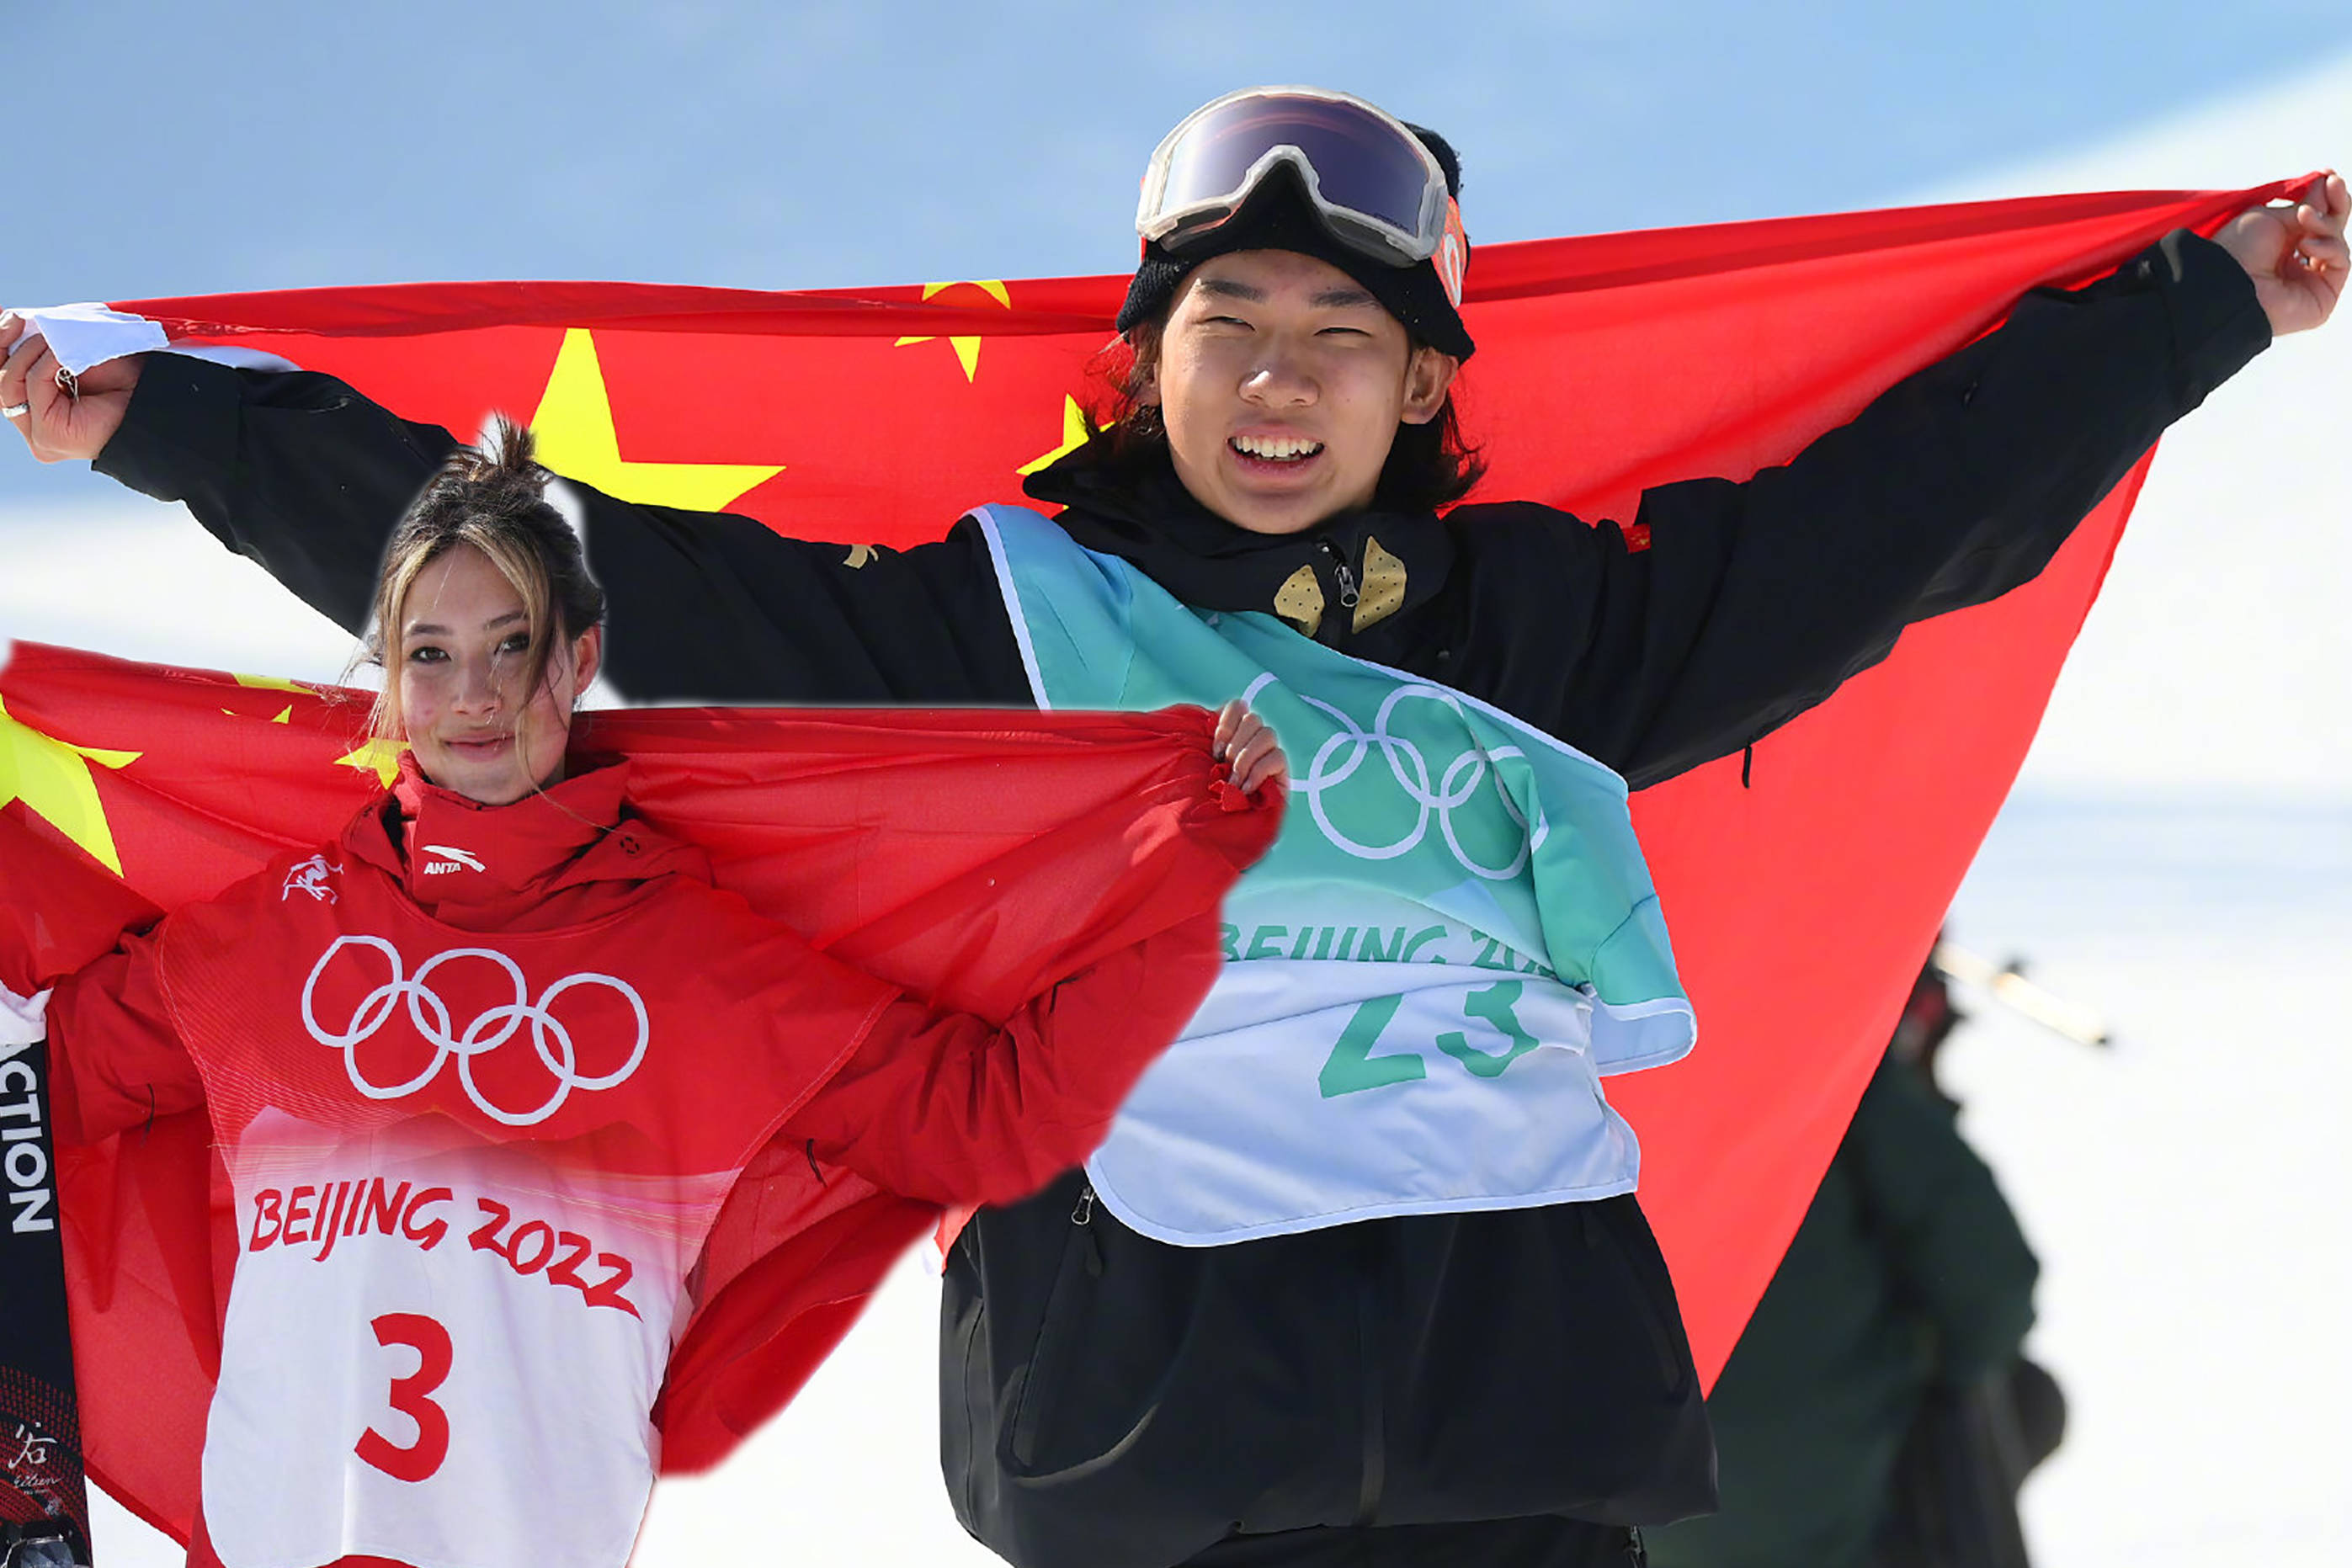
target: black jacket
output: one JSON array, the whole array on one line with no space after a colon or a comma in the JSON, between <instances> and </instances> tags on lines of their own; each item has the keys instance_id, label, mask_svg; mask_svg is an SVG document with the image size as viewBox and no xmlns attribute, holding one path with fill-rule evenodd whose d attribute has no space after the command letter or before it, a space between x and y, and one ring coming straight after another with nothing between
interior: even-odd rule
<instances>
[{"instance_id":1,"label":"black jacket","mask_svg":"<svg viewBox=\"0 0 2352 1568\"><path fill-rule=\"evenodd\" d=\"M1162 1568L1234 1529L1557 1514L1609 1521L1660 1521L1711 1504L1713 1454L1665 1270L1633 1201L1383 1220L1216 1249L1166 1248L1120 1228L1071 1177L1029 1203L981 1216L950 1260L942 1343L943 1458L960 1517L1024 1568ZM1165 472L1114 486L1077 454L1031 482L1082 544L1126 557L1192 604L1275 610L1275 591L1305 565L1323 590L1318 640L1490 700L1646 785L1741 748L1884 656L1906 623L1991 598L2032 578L2160 433L2269 341L2244 272L2214 246L2178 234L2088 290L2031 294L2003 328L1900 383L1790 463L1739 484L1700 478L1648 491L1631 530L1525 503L1466 505L1438 517L1354 513L1293 538L1252 537L1203 512ZM650 701L1026 703L1030 695L982 541L967 525L941 542L880 555L782 538L752 520L630 505L583 491L583 538L612 601L607 674L625 696ZM326 376L244 372L159 354L97 467L154 497L184 500L205 527L347 628L359 630L384 536L453 439L394 418ZM1358 628L1346 605L1374 539L1405 568L1402 606Z\"/></svg>"}]
</instances>

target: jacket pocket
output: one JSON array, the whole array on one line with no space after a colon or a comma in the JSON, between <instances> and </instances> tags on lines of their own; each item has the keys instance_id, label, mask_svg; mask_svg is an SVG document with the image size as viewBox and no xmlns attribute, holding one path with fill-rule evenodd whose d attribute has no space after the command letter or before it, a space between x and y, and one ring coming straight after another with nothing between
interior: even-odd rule
<instances>
[{"instance_id":1,"label":"jacket pocket","mask_svg":"<svg viewBox=\"0 0 2352 1568\"><path fill-rule=\"evenodd\" d=\"M1672 1291L1671 1280L1653 1241L1642 1246L1622 1233L1624 1223L1618 1207L1631 1202L1622 1197L1581 1205L1585 1243L1590 1249L1610 1260L1627 1290L1628 1306L1638 1318L1662 1385L1670 1398L1683 1395L1693 1368Z\"/></svg>"},{"instance_id":2,"label":"jacket pocket","mask_svg":"<svg viewBox=\"0 0 2352 1568\"><path fill-rule=\"evenodd\" d=\"M1076 1331L1076 1321L1086 1311L1084 1279L1101 1274L1101 1245L1093 1229L1096 1198L1090 1183L1083 1186L1071 1218L1056 1272L1041 1315L1037 1335L1023 1371L1022 1385L1010 1424L1008 1440L1013 1460L1024 1469L1035 1465L1039 1429L1058 1390Z\"/></svg>"}]
</instances>

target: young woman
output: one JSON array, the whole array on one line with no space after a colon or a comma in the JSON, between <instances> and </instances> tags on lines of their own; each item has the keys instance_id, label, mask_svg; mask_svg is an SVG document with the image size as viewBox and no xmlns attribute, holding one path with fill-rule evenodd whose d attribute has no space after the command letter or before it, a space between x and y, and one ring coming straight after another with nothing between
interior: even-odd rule
<instances>
[{"instance_id":1,"label":"young woman","mask_svg":"<svg viewBox=\"0 0 2352 1568\"><path fill-rule=\"evenodd\" d=\"M509 428L496 457L457 453L402 520L377 587L375 647L386 669L378 730L406 746L401 778L331 844L295 852L212 900L184 907L51 990L46 1009L60 1140L84 1143L202 1104L232 1186L237 1253L205 1439L203 1503L190 1560L241 1568L347 1561L456 1567L534 1562L618 1568L630 1555L658 1456L651 1412L690 1298L700 1246L740 1172L777 1134L890 1192L944 1206L1014 1200L1087 1154L1141 1068L1192 1012L1216 972L1214 906L1173 913L1164 931L1072 976L1001 1026L936 1009L825 955L710 882L704 856L633 816L625 761L600 766L567 753L574 698L600 665L604 603L569 528L544 500L527 435ZM1222 714L1213 749L1245 791L1282 777L1287 765L1263 721L1236 704ZM1245 861L1270 839L1274 812L1259 809L1211 831Z\"/></svg>"},{"instance_id":2,"label":"young woman","mask_svg":"<svg viewBox=\"0 0 2352 1568\"><path fill-rule=\"evenodd\" d=\"M2088 289L2028 296L2000 329L1888 391L1851 423L1744 485L1705 479L1654 489L1624 528L1522 502L1459 505L1475 470L1453 429L1450 383L1475 348L1457 308L1467 249L1451 149L1345 93L1268 89L1229 96L1185 119L1151 159L1138 221L1146 249L1118 324L1137 353L1116 429L1029 481L1053 519L995 508L934 544L883 557L781 538L751 519L629 505L583 489L588 542L616 588L614 685L636 698L1149 706L1247 670L1303 769L1282 843L1237 895L1218 990L1089 1169L970 1226L950 1261L941 1343L946 1479L965 1525L1022 1568L1167 1568L1171 1563L1604 1563L1638 1551L1628 1527L1709 1507L1713 1454L1670 1284L1633 1197L1631 1155L1598 1077L1679 1050L1673 978L1613 805L1582 769L1596 761L1638 788L1741 749L1884 655L1905 626L2025 582L2161 432L2281 332L2324 321L2347 275L2343 182L2306 206L2246 214L2216 244L2179 233ZM249 372L167 354L99 367L67 401L31 351L0 375L0 399L41 455L73 455L196 517L331 617L356 621L381 544L352 497L400 497L453 443L320 375ZM1535 841L1560 848L1570 799L1588 856L1564 875ZM1430 956L1511 971L1432 988Z\"/></svg>"}]
</instances>

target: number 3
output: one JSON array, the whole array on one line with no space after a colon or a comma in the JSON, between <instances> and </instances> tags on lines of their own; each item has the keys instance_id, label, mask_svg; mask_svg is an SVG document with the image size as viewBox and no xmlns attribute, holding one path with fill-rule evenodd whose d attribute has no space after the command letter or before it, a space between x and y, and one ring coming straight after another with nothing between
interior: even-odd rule
<instances>
[{"instance_id":1,"label":"number 3","mask_svg":"<svg viewBox=\"0 0 2352 1568\"><path fill-rule=\"evenodd\" d=\"M446 1379L454 1361L454 1348L447 1330L437 1321L423 1314L398 1312L377 1316L371 1322L380 1346L405 1345L417 1351L421 1361L415 1374L391 1380L387 1400L392 1408L410 1417L418 1428L415 1441L404 1447L394 1443L371 1427L360 1437L353 1451L366 1463L400 1480L413 1483L424 1480L437 1470L446 1458L451 1433L446 1411L428 1396Z\"/></svg>"},{"instance_id":2,"label":"number 3","mask_svg":"<svg viewBox=\"0 0 2352 1568\"><path fill-rule=\"evenodd\" d=\"M1469 994L1464 1001L1465 1018L1486 1021L1513 1043L1507 1051L1494 1054L1472 1046L1461 1031L1450 1031L1435 1036L1436 1045L1477 1077L1495 1078L1525 1053L1538 1048L1540 1042L1519 1023L1512 1009L1524 988L1521 981L1500 982Z\"/></svg>"}]
</instances>

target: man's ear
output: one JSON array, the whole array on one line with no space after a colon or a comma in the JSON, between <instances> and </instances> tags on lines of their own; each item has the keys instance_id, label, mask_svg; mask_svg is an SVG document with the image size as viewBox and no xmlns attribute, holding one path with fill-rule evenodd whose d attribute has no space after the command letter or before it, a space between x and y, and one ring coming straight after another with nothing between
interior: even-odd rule
<instances>
[{"instance_id":1,"label":"man's ear","mask_svg":"<svg viewBox=\"0 0 2352 1568\"><path fill-rule=\"evenodd\" d=\"M1433 348L1423 346L1415 349L1405 372L1405 400L1400 413L1401 423L1423 424L1436 418L1442 411L1454 379L1460 367L1460 361Z\"/></svg>"},{"instance_id":2,"label":"man's ear","mask_svg":"<svg viewBox=\"0 0 2352 1568\"><path fill-rule=\"evenodd\" d=\"M1136 368L1129 372L1129 385L1138 406L1160 406L1162 402L1162 392L1158 372L1159 359L1165 350L1165 319L1139 323L1128 335L1129 350L1134 356ZM1144 362L1147 353L1150 363Z\"/></svg>"}]
</instances>

